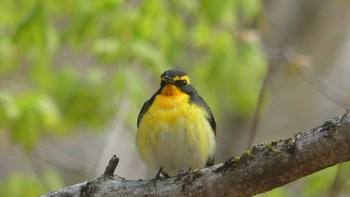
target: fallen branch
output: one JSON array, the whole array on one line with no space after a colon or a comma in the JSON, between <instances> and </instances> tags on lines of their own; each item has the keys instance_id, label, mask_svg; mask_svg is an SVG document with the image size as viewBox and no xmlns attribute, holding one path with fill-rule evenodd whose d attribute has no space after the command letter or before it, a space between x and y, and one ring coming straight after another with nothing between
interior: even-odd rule
<instances>
[{"instance_id":1,"label":"fallen branch","mask_svg":"<svg viewBox=\"0 0 350 197\"><path fill-rule=\"evenodd\" d=\"M336 164L350 160L350 111L346 111L348 112L342 116L334 118L326 122L322 125L306 132L297 134L292 138L275 142L256 145L240 157L236 157L229 159L224 163L218 164L209 168L183 173L175 177L164 179L151 181L147 180L126 180L117 176L104 176L82 183L75 185L44 195L43 197L66 196L121 196L148 195L152 196L156 195L181 196L195 195L204 196L249 196L268 191Z\"/></svg>"}]
</instances>

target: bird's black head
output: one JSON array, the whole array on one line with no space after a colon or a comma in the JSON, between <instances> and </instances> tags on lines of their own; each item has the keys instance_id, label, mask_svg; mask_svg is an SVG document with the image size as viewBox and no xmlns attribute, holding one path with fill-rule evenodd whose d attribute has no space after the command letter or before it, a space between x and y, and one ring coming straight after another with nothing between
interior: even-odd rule
<instances>
[{"instance_id":1,"label":"bird's black head","mask_svg":"<svg viewBox=\"0 0 350 197\"><path fill-rule=\"evenodd\" d=\"M175 95L182 93L187 93L185 94L191 95L196 93L196 90L190 84L190 80L188 76L185 72L179 70L171 69L173 70L168 70L164 72L161 76L161 94L170 96Z\"/></svg>"}]
</instances>

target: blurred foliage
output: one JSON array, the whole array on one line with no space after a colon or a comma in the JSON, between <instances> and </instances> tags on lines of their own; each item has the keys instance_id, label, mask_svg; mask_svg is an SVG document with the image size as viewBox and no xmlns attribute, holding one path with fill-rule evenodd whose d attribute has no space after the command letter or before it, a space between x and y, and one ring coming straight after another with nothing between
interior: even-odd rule
<instances>
[{"instance_id":1,"label":"blurred foliage","mask_svg":"<svg viewBox=\"0 0 350 197\"><path fill-rule=\"evenodd\" d=\"M220 120L220 114L228 114L246 118L254 108L266 62L259 46L259 37L254 30L254 24L259 23L262 6L260 0L187 1L183 0L162 1L158 0L138 1L109 0L89 1L80 0L72 1L18 0L3 0L0 7L0 128L11 136L13 142L21 144L25 151L30 151L42 136L49 134L67 135L80 129L98 131L112 120L119 106L120 99L129 99L133 104L127 115L130 125L135 126L136 117L143 103L157 87L159 76L164 70L174 67L187 71L196 87L216 113ZM39 184L36 178L15 174L2 184L0 192L6 196L27 196L44 192L45 188ZM50 180L58 180L57 176L52 176ZM252 28L247 30L242 27Z\"/></svg>"},{"instance_id":2,"label":"blurred foliage","mask_svg":"<svg viewBox=\"0 0 350 197\"><path fill-rule=\"evenodd\" d=\"M59 120L59 112L56 105L49 97L44 95L40 95L36 93L31 92L29 93L24 93L14 98L7 94L0 94L0 101L1 105L0 112L1 117L5 117L1 121L1 123L8 126L12 133L12 137L14 141L22 142L24 148L28 149L32 147L38 139L42 131L42 129L47 130L54 128L57 124Z\"/></svg>"},{"instance_id":3,"label":"blurred foliage","mask_svg":"<svg viewBox=\"0 0 350 197\"><path fill-rule=\"evenodd\" d=\"M293 188L287 185L287 187L280 187L273 190L264 194L255 195L257 197L290 197L294 196L307 197L337 196L349 196L350 194L349 190L350 186L350 181L348 178L350 174L350 164L349 162L343 163L326 169L315 173L312 175L303 178L298 182L303 184ZM330 193L332 189L337 174L338 172L339 184L336 188L336 193L332 194Z\"/></svg>"},{"instance_id":4,"label":"blurred foliage","mask_svg":"<svg viewBox=\"0 0 350 197\"><path fill-rule=\"evenodd\" d=\"M38 196L38 194L42 194L48 192L46 191L51 191L56 190L63 187L63 183L59 175L52 171L47 171L42 174L41 181L36 177L32 175L21 174L15 173L5 181L0 181L0 192L2 196L12 197L19 196L17 197L23 196L27 197Z\"/></svg>"},{"instance_id":5,"label":"blurred foliage","mask_svg":"<svg viewBox=\"0 0 350 197\"><path fill-rule=\"evenodd\" d=\"M221 111L239 116L246 117L253 110L261 78L265 68L265 59L259 47L259 36L252 30L244 30L241 26L255 24L260 15L261 1L242 1L234 0L212 1L161 1L157 0L141 1L106 0L96 1L62 1L58 2L34 0L22 1L3 1L0 11L0 104L1 126L10 132L14 141L22 144L24 148L29 150L45 132L68 134L81 128L97 131L108 123L118 109L118 101L122 98L127 98L138 105L130 113L136 118L140 106L154 89L146 80L142 73L152 76L152 81L158 81L159 76L165 69L176 67L186 70L192 77L195 85L203 94L215 111Z\"/></svg>"},{"instance_id":6,"label":"blurred foliage","mask_svg":"<svg viewBox=\"0 0 350 197\"><path fill-rule=\"evenodd\" d=\"M30 151L42 136L49 134L68 135L80 129L95 131L99 131L113 119L122 99L130 100L133 104L128 115L129 124L135 127L136 117L143 103L158 86L159 75L165 70L172 67L180 68L189 73L193 84L207 101L219 120L222 115L232 115L243 118L249 116L255 105L261 81L266 65L266 61L260 47L260 40L255 27L261 20L262 1L256 0L246 0L196 1L178 0L162 1L158 0L138 1L110 0L86 1L2 0L0 8L0 131L8 132L14 142L21 144L25 151ZM0 193L5 196L34 196L62 187L63 183L57 173L51 171L42 173L40 177L15 173L0 183ZM334 167L306 178L307 184L300 190L306 196L318 196L328 188L334 175ZM288 196L288 188L278 188L261 196Z\"/></svg>"}]
</instances>

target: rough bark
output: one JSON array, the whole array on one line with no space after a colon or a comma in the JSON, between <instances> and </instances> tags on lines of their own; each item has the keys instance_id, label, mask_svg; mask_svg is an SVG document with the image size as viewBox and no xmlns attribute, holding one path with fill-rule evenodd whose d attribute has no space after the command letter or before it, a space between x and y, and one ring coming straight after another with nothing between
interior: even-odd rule
<instances>
[{"instance_id":1,"label":"rough bark","mask_svg":"<svg viewBox=\"0 0 350 197\"><path fill-rule=\"evenodd\" d=\"M172 196L249 196L268 191L275 188L336 164L350 160L350 111L343 115L332 119L320 126L305 132L296 134L293 138L262 144L256 145L240 157L231 158L224 162L208 168L180 174L179 176L158 180L126 180L117 176L102 176L93 180L78 184L44 195L44 197L63 196L136 196L157 196L161 195Z\"/></svg>"}]
</instances>

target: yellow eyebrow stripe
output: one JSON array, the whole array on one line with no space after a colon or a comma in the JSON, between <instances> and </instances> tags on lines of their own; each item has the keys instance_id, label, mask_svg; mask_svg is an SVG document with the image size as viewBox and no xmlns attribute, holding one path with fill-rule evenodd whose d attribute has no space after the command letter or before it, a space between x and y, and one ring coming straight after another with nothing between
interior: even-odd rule
<instances>
[{"instance_id":1,"label":"yellow eyebrow stripe","mask_svg":"<svg viewBox=\"0 0 350 197\"><path fill-rule=\"evenodd\" d=\"M176 81L180 80L184 80L187 81L187 84L190 84L190 80L188 76L186 75L184 76L175 76L173 79Z\"/></svg>"}]
</instances>

